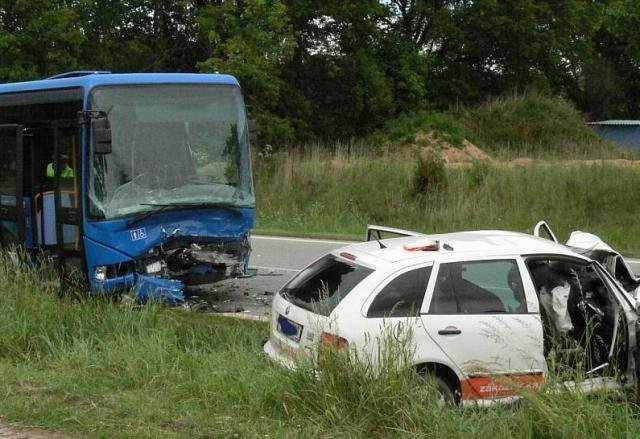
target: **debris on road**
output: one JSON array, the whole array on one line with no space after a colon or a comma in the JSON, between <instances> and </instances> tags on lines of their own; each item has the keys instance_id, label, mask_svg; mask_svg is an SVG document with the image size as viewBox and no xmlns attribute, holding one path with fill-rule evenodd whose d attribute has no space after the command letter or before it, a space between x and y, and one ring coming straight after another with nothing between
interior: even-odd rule
<instances>
[{"instance_id":1,"label":"debris on road","mask_svg":"<svg viewBox=\"0 0 640 439\"><path fill-rule=\"evenodd\" d=\"M273 283L256 283L255 276L264 276L261 271L251 277L241 277L206 285L201 285L190 294L186 295L182 308L186 310L229 315L242 313L258 317L268 316L275 292L280 286L280 281ZM282 274L270 272L275 276L282 276Z\"/></svg>"}]
</instances>

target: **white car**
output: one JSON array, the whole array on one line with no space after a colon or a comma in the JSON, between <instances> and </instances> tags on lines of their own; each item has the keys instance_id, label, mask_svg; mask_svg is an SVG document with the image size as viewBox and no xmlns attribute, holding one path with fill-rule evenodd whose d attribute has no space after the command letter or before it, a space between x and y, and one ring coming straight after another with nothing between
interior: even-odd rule
<instances>
[{"instance_id":1,"label":"white car","mask_svg":"<svg viewBox=\"0 0 640 439\"><path fill-rule=\"evenodd\" d=\"M586 379L580 385L587 390L615 387L632 388L636 382L636 301L603 266L565 246L540 237L505 231L477 231L430 235L370 225L367 241L338 249L315 261L289 281L273 299L270 336L263 348L268 357L292 368L302 357L317 362L318 346L323 342L347 350L361 360L378 364L380 353L405 334L410 334L412 347L409 353L412 367L433 375L438 388L446 399L456 402L482 404L513 399L520 385L537 391L550 370L548 363L582 370ZM382 231L406 236L392 239L380 239Z\"/></svg>"},{"instance_id":2,"label":"white car","mask_svg":"<svg viewBox=\"0 0 640 439\"><path fill-rule=\"evenodd\" d=\"M625 290L637 298L640 290L640 277L636 276L631 269L620 253L611 248L608 244L604 243L598 236L588 233L580 231L573 231L565 245L574 251L601 263L606 270L615 278ZM559 242L545 221L540 221L535 226L533 232L534 236L546 235L548 239Z\"/></svg>"}]
</instances>

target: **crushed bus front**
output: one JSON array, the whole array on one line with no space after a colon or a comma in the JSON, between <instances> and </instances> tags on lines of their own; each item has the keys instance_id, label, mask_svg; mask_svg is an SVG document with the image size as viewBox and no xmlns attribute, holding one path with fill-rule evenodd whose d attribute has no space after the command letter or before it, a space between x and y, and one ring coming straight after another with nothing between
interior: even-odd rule
<instances>
[{"instance_id":1,"label":"crushed bus front","mask_svg":"<svg viewBox=\"0 0 640 439\"><path fill-rule=\"evenodd\" d=\"M0 179L3 183L0 189L0 245L22 245L35 257L40 254L57 262L63 274L79 273L86 279L91 291L98 294L129 290L143 300L154 298L179 303L190 291L220 280L245 274L250 251L249 235L254 225L255 198L252 180L248 122L240 85L233 76L221 74L115 74L97 71L72 72L43 80L0 85Z\"/></svg>"}]
</instances>

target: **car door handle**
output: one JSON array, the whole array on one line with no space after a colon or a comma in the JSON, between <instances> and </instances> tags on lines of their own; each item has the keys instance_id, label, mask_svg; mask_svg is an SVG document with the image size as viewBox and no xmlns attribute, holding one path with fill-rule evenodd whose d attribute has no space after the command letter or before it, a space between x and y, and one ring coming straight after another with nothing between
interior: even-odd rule
<instances>
[{"instance_id":1,"label":"car door handle","mask_svg":"<svg viewBox=\"0 0 640 439\"><path fill-rule=\"evenodd\" d=\"M461 334L461 330L453 326L448 326L448 327L438 330L438 334L441 335L457 335Z\"/></svg>"}]
</instances>

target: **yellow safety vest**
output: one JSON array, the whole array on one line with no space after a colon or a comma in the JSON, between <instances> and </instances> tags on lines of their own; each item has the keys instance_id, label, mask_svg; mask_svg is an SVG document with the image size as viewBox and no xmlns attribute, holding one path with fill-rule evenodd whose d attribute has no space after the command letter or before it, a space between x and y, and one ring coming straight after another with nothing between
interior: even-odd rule
<instances>
[{"instance_id":1,"label":"yellow safety vest","mask_svg":"<svg viewBox=\"0 0 640 439\"><path fill-rule=\"evenodd\" d=\"M74 173L72 168L71 167L67 165L60 175L61 178L72 178L74 177ZM46 176L50 178L56 177L55 176L54 163L49 163L46 170Z\"/></svg>"}]
</instances>

